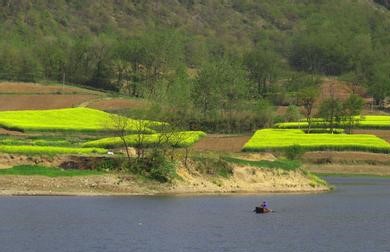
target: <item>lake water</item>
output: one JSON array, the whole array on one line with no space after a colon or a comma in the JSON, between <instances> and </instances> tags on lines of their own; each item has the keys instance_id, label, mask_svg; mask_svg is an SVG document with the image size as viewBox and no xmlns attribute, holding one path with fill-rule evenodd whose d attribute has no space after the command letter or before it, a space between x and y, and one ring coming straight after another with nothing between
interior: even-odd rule
<instances>
[{"instance_id":1,"label":"lake water","mask_svg":"<svg viewBox=\"0 0 390 252\"><path fill-rule=\"evenodd\" d=\"M327 178L337 189L331 193L298 195L271 195L167 197L0 197L0 251L83 251L210 251L349 251L390 251L390 179L359 177L338 178ZM277 213L258 215L251 212L252 208L265 198Z\"/></svg>"}]
</instances>

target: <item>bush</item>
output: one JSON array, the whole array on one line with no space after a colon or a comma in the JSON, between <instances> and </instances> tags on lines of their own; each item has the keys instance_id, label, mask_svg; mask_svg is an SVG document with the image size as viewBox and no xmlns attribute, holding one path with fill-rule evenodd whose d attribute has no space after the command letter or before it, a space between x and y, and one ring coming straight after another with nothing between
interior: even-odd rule
<instances>
[{"instance_id":1,"label":"bush","mask_svg":"<svg viewBox=\"0 0 390 252\"><path fill-rule=\"evenodd\" d=\"M227 178L233 174L233 169L229 163L229 162L218 157L197 157L199 158L195 158L196 164L196 168L200 173L208 175L219 176Z\"/></svg>"},{"instance_id":2,"label":"bush","mask_svg":"<svg viewBox=\"0 0 390 252\"><path fill-rule=\"evenodd\" d=\"M286 122L291 122L300 120L301 117L300 112L298 107L294 105L289 105L284 115L284 118Z\"/></svg>"},{"instance_id":3,"label":"bush","mask_svg":"<svg viewBox=\"0 0 390 252\"><path fill-rule=\"evenodd\" d=\"M293 145L285 149L285 155L287 159L292 160L296 160L301 158L305 151L301 146L297 145Z\"/></svg>"},{"instance_id":4,"label":"bush","mask_svg":"<svg viewBox=\"0 0 390 252\"><path fill-rule=\"evenodd\" d=\"M170 182L175 178L176 174L176 168L174 163L170 161L165 157L161 151L155 150L148 156L144 158L140 159L134 159L128 162L127 169L131 172L163 183Z\"/></svg>"}]
</instances>

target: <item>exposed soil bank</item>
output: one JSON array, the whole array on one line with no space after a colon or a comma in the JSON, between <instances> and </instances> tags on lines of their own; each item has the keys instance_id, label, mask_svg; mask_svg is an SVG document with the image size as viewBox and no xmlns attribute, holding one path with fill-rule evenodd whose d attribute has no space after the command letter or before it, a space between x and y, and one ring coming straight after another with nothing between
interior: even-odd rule
<instances>
[{"instance_id":1,"label":"exposed soil bank","mask_svg":"<svg viewBox=\"0 0 390 252\"><path fill-rule=\"evenodd\" d=\"M102 175L98 175L71 177L56 177L52 178L43 176L0 176L0 195L84 195L88 196L97 195L144 195L167 194L198 194L205 193L209 194L216 193L245 193L318 192L329 190L329 187L317 180L313 177L300 170L292 171L288 171L273 169L264 169L246 166L241 166L235 165L233 168L233 174L228 178L201 174L195 169L190 167L186 168L182 167L177 170L178 178L171 183L162 184L157 182L140 178L133 175L122 173L109 173ZM68 160L64 157L59 157L50 159L19 157L7 155L2 155L0 159L3 167L6 166L10 167L9 159L18 160L17 164L34 163L42 164L47 166L76 160L75 156Z\"/></svg>"},{"instance_id":2,"label":"exposed soil bank","mask_svg":"<svg viewBox=\"0 0 390 252\"><path fill-rule=\"evenodd\" d=\"M313 152L307 153L302 157L305 163L304 167L314 173L353 174L357 175L362 174L369 175L390 176L390 155L386 154L359 152L334 152L324 151L322 152Z\"/></svg>"}]
</instances>

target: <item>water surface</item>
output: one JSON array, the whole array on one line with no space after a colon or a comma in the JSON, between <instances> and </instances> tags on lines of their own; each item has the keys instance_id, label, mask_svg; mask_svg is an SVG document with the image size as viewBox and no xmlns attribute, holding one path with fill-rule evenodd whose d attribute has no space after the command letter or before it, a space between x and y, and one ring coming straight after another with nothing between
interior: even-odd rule
<instances>
[{"instance_id":1,"label":"water surface","mask_svg":"<svg viewBox=\"0 0 390 252\"><path fill-rule=\"evenodd\" d=\"M338 188L332 193L295 195L271 195L163 197L0 197L0 251L171 251L360 251L390 251L390 179L361 177L353 178L348 177L340 178L333 177L328 180ZM258 215L251 212L252 208L265 198L277 213Z\"/></svg>"}]
</instances>

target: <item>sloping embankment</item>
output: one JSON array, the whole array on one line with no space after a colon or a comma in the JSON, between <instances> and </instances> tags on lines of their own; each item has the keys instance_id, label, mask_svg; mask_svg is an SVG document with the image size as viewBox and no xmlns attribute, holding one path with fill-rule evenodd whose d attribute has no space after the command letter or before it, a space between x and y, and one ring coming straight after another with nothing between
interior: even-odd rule
<instances>
[{"instance_id":1,"label":"sloping embankment","mask_svg":"<svg viewBox=\"0 0 390 252\"><path fill-rule=\"evenodd\" d=\"M56 177L52 178L43 176L0 176L0 195L110 195L142 195L165 194L182 194L247 193L316 192L325 191L329 190L328 185L314 176L301 170L288 171L276 169L266 169L247 166L233 165L232 170L232 175L227 178L201 174L191 167L188 168L180 167L177 172L180 177L171 183L163 184L149 180L141 179L137 176L124 173L108 173L103 175L99 175L68 177ZM52 159L54 164L64 160ZM50 165L47 159L43 164ZM35 162L36 160L25 160Z\"/></svg>"}]
</instances>

